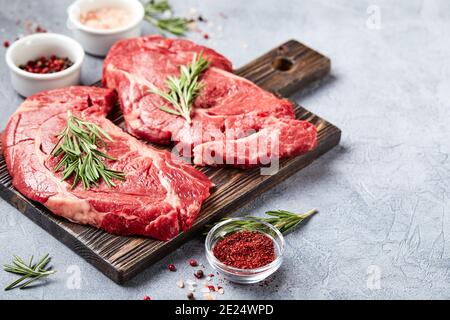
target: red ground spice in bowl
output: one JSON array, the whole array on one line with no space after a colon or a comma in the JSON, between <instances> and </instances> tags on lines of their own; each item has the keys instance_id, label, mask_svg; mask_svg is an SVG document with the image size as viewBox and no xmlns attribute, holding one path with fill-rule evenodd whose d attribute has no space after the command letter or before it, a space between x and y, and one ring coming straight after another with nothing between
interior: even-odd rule
<instances>
[{"instance_id":1,"label":"red ground spice in bowl","mask_svg":"<svg viewBox=\"0 0 450 320\"><path fill-rule=\"evenodd\" d=\"M218 223L209 231L205 241L206 257L211 266L219 272L226 279L233 282L244 284L250 284L262 281L278 270L281 265L283 260L284 245L284 240L283 236L278 229L266 222L251 218L234 218ZM252 230L242 226L251 221Z\"/></svg>"},{"instance_id":2,"label":"red ground spice in bowl","mask_svg":"<svg viewBox=\"0 0 450 320\"><path fill-rule=\"evenodd\" d=\"M229 266L242 269L254 269L262 267L273 262L276 258L274 243L272 239L258 231L239 231L226 236L225 238L217 242L213 249L214 256L221 262Z\"/></svg>"}]
</instances>

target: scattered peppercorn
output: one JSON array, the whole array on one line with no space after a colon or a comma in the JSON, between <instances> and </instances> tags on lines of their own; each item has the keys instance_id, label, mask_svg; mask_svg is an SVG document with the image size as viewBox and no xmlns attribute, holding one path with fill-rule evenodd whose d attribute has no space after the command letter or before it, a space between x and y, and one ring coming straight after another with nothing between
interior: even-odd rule
<instances>
[{"instance_id":1,"label":"scattered peppercorn","mask_svg":"<svg viewBox=\"0 0 450 320\"><path fill-rule=\"evenodd\" d=\"M275 260L275 250L273 240L259 231L239 231L225 237L216 244L213 249L214 256L223 263L229 266L242 269L255 269L267 265Z\"/></svg>"},{"instance_id":2,"label":"scattered peppercorn","mask_svg":"<svg viewBox=\"0 0 450 320\"><path fill-rule=\"evenodd\" d=\"M190 266L194 267L198 266L198 262L194 259L190 259L189 262Z\"/></svg>"},{"instance_id":3,"label":"scattered peppercorn","mask_svg":"<svg viewBox=\"0 0 450 320\"><path fill-rule=\"evenodd\" d=\"M52 73L58 72L66 69L73 65L73 63L68 57L62 58L55 56L57 55L52 55L48 58L43 56L37 59L28 61L26 64L19 65L19 68L28 72L33 73L43 74Z\"/></svg>"},{"instance_id":4,"label":"scattered peppercorn","mask_svg":"<svg viewBox=\"0 0 450 320\"><path fill-rule=\"evenodd\" d=\"M151 300L151 298L150 297L146 295L145 297L144 295L144 300Z\"/></svg>"},{"instance_id":5,"label":"scattered peppercorn","mask_svg":"<svg viewBox=\"0 0 450 320\"><path fill-rule=\"evenodd\" d=\"M198 279L199 279L203 278L204 274L202 270L201 269L197 270L194 274L194 276Z\"/></svg>"},{"instance_id":6,"label":"scattered peppercorn","mask_svg":"<svg viewBox=\"0 0 450 320\"><path fill-rule=\"evenodd\" d=\"M208 38L209 40L209 34L208 33L204 33L203 38L207 40Z\"/></svg>"},{"instance_id":7,"label":"scattered peppercorn","mask_svg":"<svg viewBox=\"0 0 450 320\"><path fill-rule=\"evenodd\" d=\"M181 279L177 281L176 284L179 288L184 288L184 283L182 279Z\"/></svg>"},{"instance_id":8,"label":"scattered peppercorn","mask_svg":"<svg viewBox=\"0 0 450 320\"><path fill-rule=\"evenodd\" d=\"M190 300L194 300L194 294L191 292L190 291L187 295L187 298Z\"/></svg>"},{"instance_id":9,"label":"scattered peppercorn","mask_svg":"<svg viewBox=\"0 0 450 320\"><path fill-rule=\"evenodd\" d=\"M168 267L169 270L173 272L176 271L176 266L173 264L169 264Z\"/></svg>"},{"instance_id":10,"label":"scattered peppercorn","mask_svg":"<svg viewBox=\"0 0 450 320\"><path fill-rule=\"evenodd\" d=\"M10 42L7 40L6 39L3 43L4 48L8 48L10 46Z\"/></svg>"},{"instance_id":11,"label":"scattered peppercorn","mask_svg":"<svg viewBox=\"0 0 450 320\"><path fill-rule=\"evenodd\" d=\"M45 33L48 31L43 27L38 25L37 27L36 25L35 32L36 33Z\"/></svg>"}]
</instances>

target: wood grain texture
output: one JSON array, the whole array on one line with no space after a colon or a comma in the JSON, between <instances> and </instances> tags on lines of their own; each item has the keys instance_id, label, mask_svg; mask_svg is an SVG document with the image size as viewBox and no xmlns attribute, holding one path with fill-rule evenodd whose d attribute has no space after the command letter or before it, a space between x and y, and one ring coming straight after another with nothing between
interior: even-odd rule
<instances>
[{"instance_id":1,"label":"wood grain texture","mask_svg":"<svg viewBox=\"0 0 450 320\"><path fill-rule=\"evenodd\" d=\"M11 178L7 171L4 159L0 155L0 196L59 240L65 244L117 283L122 283L130 279L142 270L177 248L191 237L200 234L204 226L230 213L303 168L339 143L341 134L338 128L296 104L295 109L297 118L309 121L318 127L318 145L316 149L304 155L280 161L280 169L275 175L265 176L260 174L260 169L243 170L228 168L197 168L207 175L217 186L204 204L199 217L192 229L167 242L158 241L139 237L126 237L112 235L92 227L75 224L51 214L44 206L27 199L15 190L11 184ZM281 95L290 94L327 75L330 70L330 60L322 55L296 41L291 40L234 72L248 79L268 90ZM119 111L109 116L118 125L123 124L123 118Z\"/></svg>"}]
</instances>

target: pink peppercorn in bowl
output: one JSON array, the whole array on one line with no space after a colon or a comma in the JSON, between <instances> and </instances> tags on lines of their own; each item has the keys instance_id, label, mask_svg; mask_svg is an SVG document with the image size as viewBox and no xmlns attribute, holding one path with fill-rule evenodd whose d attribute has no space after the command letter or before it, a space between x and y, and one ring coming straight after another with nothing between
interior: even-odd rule
<instances>
[{"instance_id":1,"label":"pink peppercorn in bowl","mask_svg":"<svg viewBox=\"0 0 450 320\"><path fill-rule=\"evenodd\" d=\"M41 91L80 84L81 66L85 56L81 45L74 40L66 36L53 33L39 33L24 37L16 41L7 49L6 56L6 62L10 70L11 83L15 90L22 96L27 97ZM24 65L41 57L49 58L53 56L66 58L70 62L70 66L57 72L49 73L35 73L24 70L19 66Z\"/></svg>"},{"instance_id":2,"label":"pink peppercorn in bowl","mask_svg":"<svg viewBox=\"0 0 450 320\"><path fill-rule=\"evenodd\" d=\"M283 235L273 226L263 221L251 218L232 218L219 223L210 230L205 241L206 257L211 266L224 276L224 278L232 282L243 284L251 284L261 282L278 270L282 263L285 243ZM273 258L270 263L254 268L247 267L243 268L232 266L221 261L215 256L215 247L223 240L234 235L239 232L252 233L256 232L269 238L273 245ZM252 229L258 231L249 231L247 228L243 227L243 223L252 222Z\"/></svg>"}]
</instances>

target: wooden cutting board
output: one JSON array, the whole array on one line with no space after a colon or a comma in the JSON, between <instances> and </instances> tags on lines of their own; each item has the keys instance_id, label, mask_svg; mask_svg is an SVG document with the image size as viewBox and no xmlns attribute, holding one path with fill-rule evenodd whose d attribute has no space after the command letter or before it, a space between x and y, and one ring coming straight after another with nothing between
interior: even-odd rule
<instances>
[{"instance_id":1,"label":"wooden cutting board","mask_svg":"<svg viewBox=\"0 0 450 320\"><path fill-rule=\"evenodd\" d=\"M278 173L268 176L261 175L259 169L243 170L228 168L200 168L217 186L204 204L199 217L192 229L167 242L158 241L139 237L126 237L112 235L92 227L74 224L52 214L41 204L28 200L14 189L11 184L11 178L7 171L4 159L0 155L0 196L59 240L65 244L117 283L123 283L186 242L189 238L202 233L205 225L229 214L306 166L339 143L341 132L338 128L296 104L296 114L298 119L308 120L318 127L318 145L316 149L304 155L281 161ZM263 88L283 96L289 95L326 76L330 70L330 59L296 41L291 40L235 71L237 75L247 78ZM119 112L109 117L117 124L122 124L122 116Z\"/></svg>"}]
</instances>

